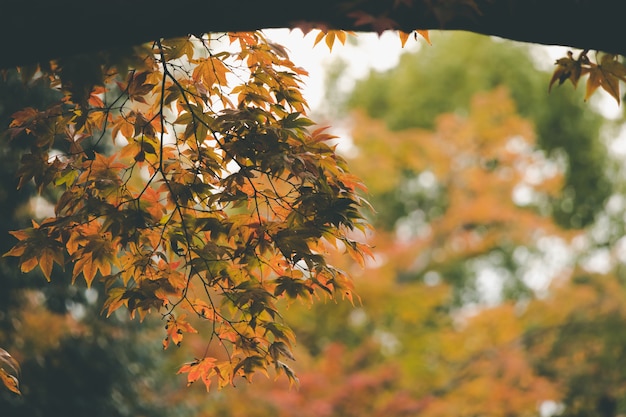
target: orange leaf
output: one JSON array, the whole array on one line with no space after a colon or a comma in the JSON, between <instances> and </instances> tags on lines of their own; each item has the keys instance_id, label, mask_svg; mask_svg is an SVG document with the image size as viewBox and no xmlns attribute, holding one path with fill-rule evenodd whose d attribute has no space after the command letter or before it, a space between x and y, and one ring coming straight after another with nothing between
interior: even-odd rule
<instances>
[{"instance_id":1,"label":"orange leaf","mask_svg":"<svg viewBox=\"0 0 626 417\"><path fill-rule=\"evenodd\" d=\"M197 330L190 325L185 319L186 315L182 314L177 320L172 314L169 318L167 323L165 327L167 332L167 336L163 341L163 348L166 349L169 345L170 341L179 346L183 339L183 333L197 333Z\"/></svg>"},{"instance_id":2,"label":"orange leaf","mask_svg":"<svg viewBox=\"0 0 626 417\"><path fill-rule=\"evenodd\" d=\"M33 257L21 262L20 266L21 272L26 273L32 270L38 265L38 261L36 257Z\"/></svg>"},{"instance_id":3,"label":"orange leaf","mask_svg":"<svg viewBox=\"0 0 626 417\"><path fill-rule=\"evenodd\" d=\"M342 43L340 44L345 44L348 34L354 35L354 32L348 32L340 30L329 30L327 31L320 31L316 37L314 44L314 46L318 44L325 36L325 42L331 52L336 38Z\"/></svg>"},{"instance_id":4,"label":"orange leaf","mask_svg":"<svg viewBox=\"0 0 626 417\"><path fill-rule=\"evenodd\" d=\"M19 395L21 395L19 388L19 382L17 378L20 372L20 368L18 363L8 352L1 348L0 349L0 382L9 390Z\"/></svg>"},{"instance_id":5,"label":"orange leaf","mask_svg":"<svg viewBox=\"0 0 626 417\"><path fill-rule=\"evenodd\" d=\"M15 376L11 375L6 371L2 368L0 368L0 382L9 390L19 395L21 395L19 388L19 384L18 380Z\"/></svg>"},{"instance_id":6,"label":"orange leaf","mask_svg":"<svg viewBox=\"0 0 626 417\"><path fill-rule=\"evenodd\" d=\"M73 271L73 281L82 273L86 283L89 288L95 276L97 270L93 263L93 259L90 253L89 255L81 256L79 260L75 263Z\"/></svg>"},{"instance_id":7,"label":"orange leaf","mask_svg":"<svg viewBox=\"0 0 626 417\"><path fill-rule=\"evenodd\" d=\"M410 35L411 34L401 31L398 32L401 42L401 46L404 48L405 45Z\"/></svg>"},{"instance_id":8,"label":"orange leaf","mask_svg":"<svg viewBox=\"0 0 626 417\"><path fill-rule=\"evenodd\" d=\"M202 359L191 362L184 365L178 370L177 374L187 373L188 386L199 379L205 384L207 392L209 390L212 377L218 374L216 370L216 358L207 357Z\"/></svg>"},{"instance_id":9,"label":"orange leaf","mask_svg":"<svg viewBox=\"0 0 626 417\"><path fill-rule=\"evenodd\" d=\"M429 45L433 45L432 44L429 37L429 31L427 30L416 30L415 32L420 35L427 41Z\"/></svg>"}]
</instances>

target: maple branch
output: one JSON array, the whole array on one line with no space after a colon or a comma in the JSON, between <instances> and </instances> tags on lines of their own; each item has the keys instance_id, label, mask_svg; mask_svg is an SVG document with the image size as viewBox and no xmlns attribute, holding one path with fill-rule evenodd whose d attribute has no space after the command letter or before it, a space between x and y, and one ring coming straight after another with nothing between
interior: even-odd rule
<instances>
[{"instance_id":1,"label":"maple branch","mask_svg":"<svg viewBox=\"0 0 626 417\"><path fill-rule=\"evenodd\" d=\"M574 48L598 50L626 55L626 46L618 32L621 25L621 14L612 0L359 0L323 0L299 2L296 8L292 0L253 0L221 1L179 0L174 3L164 0L111 0L104 3L86 0L31 0L21 2L13 1L0 3L0 13L6 17L0 27L2 50L0 57L0 68L9 68L94 51L136 45L162 37L174 37L207 32L248 31L267 28L322 27L358 31L381 31L387 29L399 29L409 32L415 29L463 30L525 42L570 46Z\"/></svg>"}]
</instances>

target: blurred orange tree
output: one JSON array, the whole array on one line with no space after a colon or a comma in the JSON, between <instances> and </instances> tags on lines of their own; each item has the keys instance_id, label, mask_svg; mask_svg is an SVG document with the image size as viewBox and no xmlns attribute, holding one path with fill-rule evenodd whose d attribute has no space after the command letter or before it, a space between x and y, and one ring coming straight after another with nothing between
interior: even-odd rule
<instances>
[{"instance_id":1,"label":"blurred orange tree","mask_svg":"<svg viewBox=\"0 0 626 417\"><path fill-rule=\"evenodd\" d=\"M268 395L258 383L249 395L259 404L267 403L265 411L257 409L258 415L288 415L293 407L328 416L353 415L399 416L419 414L437 416L452 415L475 415L504 416L513 413L534 413L541 402L560 399L556 384L535 370L522 343L525 328L511 304L481 313L464 324L458 322L464 315L457 312L454 287L434 277L446 277L454 265L465 265L508 241L519 246L530 246L541 234L569 237L569 233L560 229L550 219L512 201L513 189L525 180L523 173L527 164L549 164L533 151L534 135L531 125L516 114L514 105L504 88L488 93L477 94L466 117L449 114L441 116L434 131L421 130L389 131L380 122L359 116L352 134L359 155L351 161L357 172L370 182L372 194L396 187L401 174L377 177L376 172L412 169L432 173L431 183L440 182L445 205L440 215L429 224L428 229L415 234L377 231L371 240L376 261L361 272L355 272L363 307L316 306L313 312L292 313L290 317L302 343L309 348L310 362L300 365L299 375L303 386L296 392L280 393L280 388L264 387L274 395ZM549 193L558 191L562 175L556 173L533 185L536 193ZM228 406L231 415L246 415L247 410ZM428 277L420 283L409 275ZM486 162L498 159L496 166ZM229 405L241 401L225 400Z\"/></svg>"}]
</instances>

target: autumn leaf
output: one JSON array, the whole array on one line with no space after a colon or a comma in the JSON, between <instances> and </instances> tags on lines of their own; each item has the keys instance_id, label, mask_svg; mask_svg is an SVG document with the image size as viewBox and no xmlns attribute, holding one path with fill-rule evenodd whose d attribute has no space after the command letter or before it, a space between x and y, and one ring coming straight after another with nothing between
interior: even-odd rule
<instances>
[{"instance_id":1,"label":"autumn leaf","mask_svg":"<svg viewBox=\"0 0 626 417\"><path fill-rule=\"evenodd\" d=\"M405 45L410 35L411 34L401 31L398 32L401 42L401 46L404 48Z\"/></svg>"},{"instance_id":2,"label":"autumn leaf","mask_svg":"<svg viewBox=\"0 0 626 417\"><path fill-rule=\"evenodd\" d=\"M63 266L64 264L64 260L63 253L59 250L54 250L49 247L42 249L39 260L40 267L46 279L49 281L51 280L51 276L53 265L53 263L57 263L58 265Z\"/></svg>"},{"instance_id":3,"label":"autumn leaf","mask_svg":"<svg viewBox=\"0 0 626 417\"><path fill-rule=\"evenodd\" d=\"M616 56L607 54L602 57L600 64L592 65L586 72L590 75L587 81L585 99L588 100L595 91L600 87L606 91L620 104L620 90L619 81L626 82L626 67L618 61Z\"/></svg>"},{"instance_id":4,"label":"autumn leaf","mask_svg":"<svg viewBox=\"0 0 626 417\"><path fill-rule=\"evenodd\" d=\"M19 388L19 383L18 379L20 371L19 363L4 349L0 348L0 380L6 389L16 394L21 395Z\"/></svg>"},{"instance_id":5,"label":"autumn leaf","mask_svg":"<svg viewBox=\"0 0 626 417\"><path fill-rule=\"evenodd\" d=\"M549 85L549 91L553 85L558 79L559 85L563 84L566 80L570 80L575 88L582 74L582 65L580 60L574 59L572 51L568 51L568 56L557 60L555 64L557 67L552 76Z\"/></svg>"},{"instance_id":6,"label":"autumn leaf","mask_svg":"<svg viewBox=\"0 0 626 417\"><path fill-rule=\"evenodd\" d=\"M130 99L142 103L146 103L146 98L143 98L151 93L156 84L147 82L149 72L145 71L132 75L127 85L127 91Z\"/></svg>"},{"instance_id":7,"label":"autumn leaf","mask_svg":"<svg viewBox=\"0 0 626 417\"><path fill-rule=\"evenodd\" d=\"M177 59L185 56L189 59L192 59L194 54L194 45L190 38L184 37L174 38L165 40L161 42L163 54L170 60Z\"/></svg>"},{"instance_id":8,"label":"autumn leaf","mask_svg":"<svg viewBox=\"0 0 626 417\"><path fill-rule=\"evenodd\" d=\"M343 46L345 44L348 34L355 36L355 32L348 32L340 30L329 30L327 31L320 31L316 37L314 42L314 46L318 44L322 39L325 39L325 43L331 52L335 41L335 40L339 40Z\"/></svg>"},{"instance_id":9,"label":"autumn leaf","mask_svg":"<svg viewBox=\"0 0 626 417\"><path fill-rule=\"evenodd\" d=\"M429 31L427 30L416 30L415 33L420 35L426 40L429 45L432 45L429 34Z\"/></svg>"},{"instance_id":10,"label":"autumn leaf","mask_svg":"<svg viewBox=\"0 0 626 417\"><path fill-rule=\"evenodd\" d=\"M174 343L176 346L180 346L183 339L183 333L197 333L197 330L186 321L186 316L187 315L183 314L176 318L172 315L169 317L167 323L165 327L167 335L163 341L163 349L167 349L170 342Z\"/></svg>"},{"instance_id":11,"label":"autumn leaf","mask_svg":"<svg viewBox=\"0 0 626 417\"><path fill-rule=\"evenodd\" d=\"M226 80L227 74L231 71L224 65L223 61L216 57L210 57L208 58L195 61L196 65L192 75L193 80L203 85L204 88L211 88L215 84L222 85L226 84Z\"/></svg>"},{"instance_id":12,"label":"autumn leaf","mask_svg":"<svg viewBox=\"0 0 626 417\"><path fill-rule=\"evenodd\" d=\"M209 357L205 357L205 358L188 363L184 365L178 370L178 374L187 373L187 382L188 386L199 379L203 382L208 393L211 385L212 378L218 374L216 365L217 361L215 358Z\"/></svg>"},{"instance_id":13,"label":"autumn leaf","mask_svg":"<svg viewBox=\"0 0 626 417\"><path fill-rule=\"evenodd\" d=\"M19 381L15 376L11 375L6 371L2 368L0 368L0 380L4 386L6 388L10 391L15 393L21 395L19 388Z\"/></svg>"},{"instance_id":14,"label":"autumn leaf","mask_svg":"<svg viewBox=\"0 0 626 417\"><path fill-rule=\"evenodd\" d=\"M279 374L281 373L285 373L289 381L289 383L290 387L294 385L299 388L300 382L300 381L293 370L287 365L283 362L281 361L277 361L275 366Z\"/></svg>"},{"instance_id":15,"label":"autumn leaf","mask_svg":"<svg viewBox=\"0 0 626 417\"><path fill-rule=\"evenodd\" d=\"M124 297L126 290L125 288L117 287L108 290L107 294L108 296L107 300L103 303L102 311L107 311L106 316L109 317L112 313L123 305L127 305L128 299Z\"/></svg>"},{"instance_id":16,"label":"autumn leaf","mask_svg":"<svg viewBox=\"0 0 626 417\"><path fill-rule=\"evenodd\" d=\"M429 37L429 31L427 30L416 30L411 33L413 33L416 40L417 40L417 35L421 35L428 43L429 45L433 45L432 44ZM401 46L404 48L405 45L410 35L411 34L406 32L400 31L398 31L399 36L401 41Z\"/></svg>"}]
</instances>

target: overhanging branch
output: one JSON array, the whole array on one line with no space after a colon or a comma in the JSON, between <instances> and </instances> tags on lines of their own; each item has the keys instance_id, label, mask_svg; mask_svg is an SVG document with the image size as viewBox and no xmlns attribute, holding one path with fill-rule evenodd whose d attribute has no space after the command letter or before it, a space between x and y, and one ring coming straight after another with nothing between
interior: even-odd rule
<instances>
[{"instance_id":1,"label":"overhanging branch","mask_svg":"<svg viewBox=\"0 0 626 417\"><path fill-rule=\"evenodd\" d=\"M106 2L96 2L92 0L33 0L21 3L14 0L0 4L0 11L5 18L0 28L2 51L0 55L0 68L8 68L86 52L139 44L163 37L183 36L192 33L236 31L247 31L266 28L319 27L359 31L380 31L386 29L400 29L408 32L414 29L462 30L526 42L569 46L573 48L599 50L626 55L626 43L615 33L620 27L621 16L614 1L604 0L348 0L341 1L323 0L300 2L281 0L236 0L222 1L200 0L110 0Z\"/></svg>"}]
</instances>

